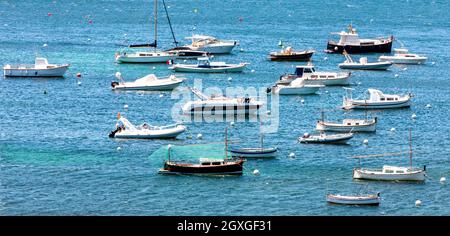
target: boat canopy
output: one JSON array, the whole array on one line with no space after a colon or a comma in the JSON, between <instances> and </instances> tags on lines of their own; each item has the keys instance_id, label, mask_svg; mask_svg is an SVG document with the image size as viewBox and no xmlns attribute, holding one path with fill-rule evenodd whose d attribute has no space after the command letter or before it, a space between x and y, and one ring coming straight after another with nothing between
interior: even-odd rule
<instances>
[{"instance_id":1,"label":"boat canopy","mask_svg":"<svg viewBox=\"0 0 450 236\"><path fill-rule=\"evenodd\" d=\"M386 97L384 95L381 91L374 89L368 89L368 92L370 96L370 101L379 101L382 97Z\"/></svg>"},{"instance_id":2,"label":"boat canopy","mask_svg":"<svg viewBox=\"0 0 450 236\"><path fill-rule=\"evenodd\" d=\"M301 66L296 66L295 75L298 77L302 77L304 73L313 73L315 70L313 65L299 65Z\"/></svg>"},{"instance_id":3,"label":"boat canopy","mask_svg":"<svg viewBox=\"0 0 450 236\"><path fill-rule=\"evenodd\" d=\"M154 81L158 79L154 74L150 74L145 76L141 78L140 78L135 81L137 83L143 83L151 81Z\"/></svg>"},{"instance_id":4,"label":"boat canopy","mask_svg":"<svg viewBox=\"0 0 450 236\"><path fill-rule=\"evenodd\" d=\"M123 117L122 116L119 120L125 127L126 130L137 130L137 128L129 121L125 118Z\"/></svg>"},{"instance_id":5,"label":"boat canopy","mask_svg":"<svg viewBox=\"0 0 450 236\"><path fill-rule=\"evenodd\" d=\"M211 36L203 35L194 34L194 35L190 37L186 37L186 39L189 39L193 41L199 41L209 40L213 40L217 39Z\"/></svg>"},{"instance_id":6,"label":"boat canopy","mask_svg":"<svg viewBox=\"0 0 450 236\"><path fill-rule=\"evenodd\" d=\"M408 53L408 49L404 48L399 48L401 49L394 49L395 53L398 54L407 54Z\"/></svg>"},{"instance_id":7,"label":"boat canopy","mask_svg":"<svg viewBox=\"0 0 450 236\"><path fill-rule=\"evenodd\" d=\"M35 67L38 68L47 68L47 67L49 64L46 58L35 58Z\"/></svg>"}]
</instances>

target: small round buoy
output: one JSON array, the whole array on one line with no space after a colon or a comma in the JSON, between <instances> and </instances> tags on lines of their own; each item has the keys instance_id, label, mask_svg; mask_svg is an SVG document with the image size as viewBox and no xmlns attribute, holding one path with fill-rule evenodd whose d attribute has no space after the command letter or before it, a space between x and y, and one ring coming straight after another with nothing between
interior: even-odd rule
<instances>
[{"instance_id":1,"label":"small round buoy","mask_svg":"<svg viewBox=\"0 0 450 236\"><path fill-rule=\"evenodd\" d=\"M232 77L228 77L228 81L232 81Z\"/></svg>"},{"instance_id":2,"label":"small round buoy","mask_svg":"<svg viewBox=\"0 0 450 236\"><path fill-rule=\"evenodd\" d=\"M369 142L368 139L364 139L363 142L364 145L368 145Z\"/></svg>"},{"instance_id":3,"label":"small round buoy","mask_svg":"<svg viewBox=\"0 0 450 236\"><path fill-rule=\"evenodd\" d=\"M240 52L244 52L244 49L242 48L241 47Z\"/></svg>"},{"instance_id":4,"label":"small round buoy","mask_svg":"<svg viewBox=\"0 0 450 236\"><path fill-rule=\"evenodd\" d=\"M395 74L394 77L399 77L399 75L397 74Z\"/></svg>"},{"instance_id":5,"label":"small round buoy","mask_svg":"<svg viewBox=\"0 0 450 236\"><path fill-rule=\"evenodd\" d=\"M272 114L271 113L271 111L269 110L265 113L268 115Z\"/></svg>"},{"instance_id":6,"label":"small round buoy","mask_svg":"<svg viewBox=\"0 0 450 236\"><path fill-rule=\"evenodd\" d=\"M120 151L121 149L121 147L117 147L117 151Z\"/></svg>"},{"instance_id":7,"label":"small round buoy","mask_svg":"<svg viewBox=\"0 0 450 236\"><path fill-rule=\"evenodd\" d=\"M186 58L185 60L184 58L183 62L187 62Z\"/></svg>"},{"instance_id":8,"label":"small round buoy","mask_svg":"<svg viewBox=\"0 0 450 236\"><path fill-rule=\"evenodd\" d=\"M90 37L89 39L88 37L87 41L91 41Z\"/></svg>"},{"instance_id":9,"label":"small round buoy","mask_svg":"<svg viewBox=\"0 0 450 236\"><path fill-rule=\"evenodd\" d=\"M362 82L358 82L357 84L358 86L362 84Z\"/></svg>"},{"instance_id":10,"label":"small round buoy","mask_svg":"<svg viewBox=\"0 0 450 236\"><path fill-rule=\"evenodd\" d=\"M401 70L405 71L407 70L407 67L406 67Z\"/></svg>"},{"instance_id":11,"label":"small round buoy","mask_svg":"<svg viewBox=\"0 0 450 236\"><path fill-rule=\"evenodd\" d=\"M258 169L255 169L253 172L254 175L259 175L260 173Z\"/></svg>"},{"instance_id":12,"label":"small round buoy","mask_svg":"<svg viewBox=\"0 0 450 236\"><path fill-rule=\"evenodd\" d=\"M421 200L416 200L415 202L415 206L420 206L422 204Z\"/></svg>"},{"instance_id":13,"label":"small round buoy","mask_svg":"<svg viewBox=\"0 0 450 236\"><path fill-rule=\"evenodd\" d=\"M51 16L52 16L52 12L51 14L50 12L46 15Z\"/></svg>"},{"instance_id":14,"label":"small round buoy","mask_svg":"<svg viewBox=\"0 0 450 236\"><path fill-rule=\"evenodd\" d=\"M162 94L159 95L160 99L161 98L165 96Z\"/></svg>"},{"instance_id":15,"label":"small round buoy","mask_svg":"<svg viewBox=\"0 0 450 236\"><path fill-rule=\"evenodd\" d=\"M338 49L337 45L334 49L336 52Z\"/></svg>"},{"instance_id":16,"label":"small round buoy","mask_svg":"<svg viewBox=\"0 0 450 236\"><path fill-rule=\"evenodd\" d=\"M391 132L395 132L397 130L395 128L391 128L390 130Z\"/></svg>"},{"instance_id":17,"label":"small round buoy","mask_svg":"<svg viewBox=\"0 0 450 236\"><path fill-rule=\"evenodd\" d=\"M430 63L433 65L436 63L434 62Z\"/></svg>"},{"instance_id":18,"label":"small round buoy","mask_svg":"<svg viewBox=\"0 0 450 236\"><path fill-rule=\"evenodd\" d=\"M44 43L43 46L44 47L48 47L48 44Z\"/></svg>"},{"instance_id":19,"label":"small round buoy","mask_svg":"<svg viewBox=\"0 0 450 236\"><path fill-rule=\"evenodd\" d=\"M305 103L305 100L303 99L299 102L304 103Z\"/></svg>"},{"instance_id":20,"label":"small round buoy","mask_svg":"<svg viewBox=\"0 0 450 236\"><path fill-rule=\"evenodd\" d=\"M235 124L236 123L232 121L231 123L230 121L230 126L232 126L232 128Z\"/></svg>"},{"instance_id":21,"label":"small round buoy","mask_svg":"<svg viewBox=\"0 0 450 236\"><path fill-rule=\"evenodd\" d=\"M157 68L154 66L151 68L154 70Z\"/></svg>"},{"instance_id":22,"label":"small round buoy","mask_svg":"<svg viewBox=\"0 0 450 236\"><path fill-rule=\"evenodd\" d=\"M196 27L191 28L194 30L196 30Z\"/></svg>"},{"instance_id":23,"label":"small round buoy","mask_svg":"<svg viewBox=\"0 0 450 236\"><path fill-rule=\"evenodd\" d=\"M82 76L80 72L79 71L76 75L76 77L80 78Z\"/></svg>"},{"instance_id":24,"label":"small round buoy","mask_svg":"<svg viewBox=\"0 0 450 236\"><path fill-rule=\"evenodd\" d=\"M412 114L411 117L412 119L416 119L417 117L417 115L416 114Z\"/></svg>"},{"instance_id":25,"label":"small round buoy","mask_svg":"<svg viewBox=\"0 0 450 236\"><path fill-rule=\"evenodd\" d=\"M44 90L44 94L47 94L47 90Z\"/></svg>"},{"instance_id":26,"label":"small round buoy","mask_svg":"<svg viewBox=\"0 0 450 236\"><path fill-rule=\"evenodd\" d=\"M295 153L293 152L292 151L289 155L290 158L294 158L295 157Z\"/></svg>"},{"instance_id":27,"label":"small round buoy","mask_svg":"<svg viewBox=\"0 0 450 236\"><path fill-rule=\"evenodd\" d=\"M327 94L330 92L327 90L324 92Z\"/></svg>"},{"instance_id":28,"label":"small round buoy","mask_svg":"<svg viewBox=\"0 0 450 236\"><path fill-rule=\"evenodd\" d=\"M253 69L250 71L253 73L256 71Z\"/></svg>"},{"instance_id":29,"label":"small round buoy","mask_svg":"<svg viewBox=\"0 0 450 236\"><path fill-rule=\"evenodd\" d=\"M128 109L129 107L126 103L124 106L124 109Z\"/></svg>"},{"instance_id":30,"label":"small round buoy","mask_svg":"<svg viewBox=\"0 0 450 236\"><path fill-rule=\"evenodd\" d=\"M427 108L431 108L432 107L431 104L427 104L426 107Z\"/></svg>"},{"instance_id":31,"label":"small round buoy","mask_svg":"<svg viewBox=\"0 0 450 236\"><path fill-rule=\"evenodd\" d=\"M326 61L327 59L328 61L328 57L327 57L322 58Z\"/></svg>"},{"instance_id":32,"label":"small round buoy","mask_svg":"<svg viewBox=\"0 0 450 236\"><path fill-rule=\"evenodd\" d=\"M202 137L203 137L201 133L200 132L197 136L198 139L202 139Z\"/></svg>"},{"instance_id":33,"label":"small round buoy","mask_svg":"<svg viewBox=\"0 0 450 236\"><path fill-rule=\"evenodd\" d=\"M446 182L446 178L445 177L441 177L440 180L441 183L445 183Z\"/></svg>"},{"instance_id":34,"label":"small round buoy","mask_svg":"<svg viewBox=\"0 0 450 236\"><path fill-rule=\"evenodd\" d=\"M80 81L78 81L77 84L79 86L81 86L82 82Z\"/></svg>"}]
</instances>

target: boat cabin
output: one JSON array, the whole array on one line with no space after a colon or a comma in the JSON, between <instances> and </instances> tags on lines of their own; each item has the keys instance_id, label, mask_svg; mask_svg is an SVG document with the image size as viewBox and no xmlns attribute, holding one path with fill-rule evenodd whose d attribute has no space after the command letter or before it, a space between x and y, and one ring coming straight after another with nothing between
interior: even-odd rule
<instances>
[{"instance_id":1,"label":"boat cabin","mask_svg":"<svg viewBox=\"0 0 450 236\"><path fill-rule=\"evenodd\" d=\"M303 77L304 74L311 74L315 72L314 66L312 65L303 65L301 66L296 66L295 73L296 76L299 77Z\"/></svg>"},{"instance_id":2,"label":"boat cabin","mask_svg":"<svg viewBox=\"0 0 450 236\"><path fill-rule=\"evenodd\" d=\"M35 58L35 68L44 69L48 68L49 64L46 58Z\"/></svg>"},{"instance_id":3,"label":"boat cabin","mask_svg":"<svg viewBox=\"0 0 450 236\"><path fill-rule=\"evenodd\" d=\"M395 54L401 55L405 55L409 53L408 49L402 48L400 49L394 49Z\"/></svg>"},{"instance_id":4,"label":"boat cabin","mask_svg":"<svg viewBox=\"0 0 450 236\"><path fill-rule=\"evenodd\" d=\"M211 65L210 61L208 57L202 57L197 59L197 63L198 67L208 68L212 66Z\"/></svg>"},{"instance_id":5,"label":"boat cabin","mask_svg":"<svg viewBox=\"0 0 450 236\"><path fill-rule=\"evenodd\" d=\"M388 166L384 165L382 169L382 172L386 174L404 174L411 171L411 169L407 167L400 167L392 166Z\"/></svg>"},{"instance_id":6,"label":"boat cabin","mask_svg":"<svg viewBox=\"0 0 450 236\"><path fill-rule=\"evenodd\" d=\"M381 92L381 91L373 89L368 89L368 92L370 96L369 101L374 101L372 102L381 101L398 101L400 96L396 95L386 95Z\"/></svg>"},{"instance_id":7,"label":"boat cabin","mask_svg":"<svg viewBox=\"0 0 450 236\"><path fill-rule=\"evenodd\" d=\"M201 166L213 166L224 165L225 163L225 161L221 159L216 159L204 158L200 158L199 161Z\"/></svg>"}]
</instances>

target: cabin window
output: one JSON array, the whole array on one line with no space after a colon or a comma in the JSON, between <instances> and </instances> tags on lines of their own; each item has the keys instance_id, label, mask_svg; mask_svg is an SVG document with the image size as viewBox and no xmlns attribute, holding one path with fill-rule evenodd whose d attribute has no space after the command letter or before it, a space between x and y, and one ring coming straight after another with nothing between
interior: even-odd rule
<instances>
[{"instance_id":1,"label":"cabin window","mask_svg":"<svg viewBox=\"0 0 450 236\"><path fill-rule=\"evenodd\" d=\"M359 123L356 123L356 125L359 125Z\"/></svg>"},{"instance_id":2,"label":"cabin window","mask_svg":"<svg viewBox=\"0 0 450 236\"><path fill-rule=\"evenodd\" d=\"M398 171L395 173L404 173L404 171Z\"/></svg>"},{"instance_id":3,"label":"cabin window","mask_svg":"<svg viewBox=\"0 0 450 236\"><path fill-rule=\"evenodd\" d=\"M388 102L389 101L395 100L392 98L387 98Z\"/></svg>"},{"instance_id":4,"label":"cabin window","mask_svg":"<svg viewBox=\"0 0 450 236\"><path fill-rule=\"evenodd\" d=\"M351 125L351 123L347 123L347 125Z\"/></svg>"},{"instance_id":5,"label":"cabin window","mask_svg":"<svg viewBox=\"0 0 450 236\"><path fill-rule=\"evenodd\" d=\"M394 171L392 170L385 170L385 173L394 173Z\"/></svg>"},{"instance_id":6,"label":"cabin window","mask_svg":"<svg viewBox=\"0 0 450 236\"><path fill-rule=\"evenodd\" d=\"M380 98L381 101L385 101L385 98Z\"/></svg>"},{"instance_id":7,"label":"cabin window","mask_svg":"<svg viewBox=\"0 0 450 236\"><path fill-rule=\"evenodd\" d=\"M209 162L202 162L201 165L205 165L204 166L212 164Z\"/></svg>"},{"instance_id":8,"label":"cabin window","mask_svg":"<svg viewBox=\"0 0 450 236\"><path fill-rule=\"evenodd\" d=\"M398 99L399 98L395 98L396 102Z\"/></svg>"},{"instance_id":9,"label":"cabin window","mask_svg":"<svg viewBox=\"0 0 450 236\"><path fill-rule=\"evenodd\" d=\"M212 162L212 165L220 165L222 163L220 162Z\"/></svg>"}]
</instances>

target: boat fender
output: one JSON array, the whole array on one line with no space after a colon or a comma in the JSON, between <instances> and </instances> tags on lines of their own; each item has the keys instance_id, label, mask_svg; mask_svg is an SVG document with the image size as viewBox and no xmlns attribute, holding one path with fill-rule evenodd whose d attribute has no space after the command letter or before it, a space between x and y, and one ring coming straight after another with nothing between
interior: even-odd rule
<instances>
[{"instance_id":1,"label":"boat fender","mask_svg":"<svg viewBox=\"0 0 450 236\"><path fill-rule=\"evenodd\" d=\"M113 88L115 88L118 84L119 86L119 83L115 81L111 82L112 89Z\"/></svg>"}]
</instances>

